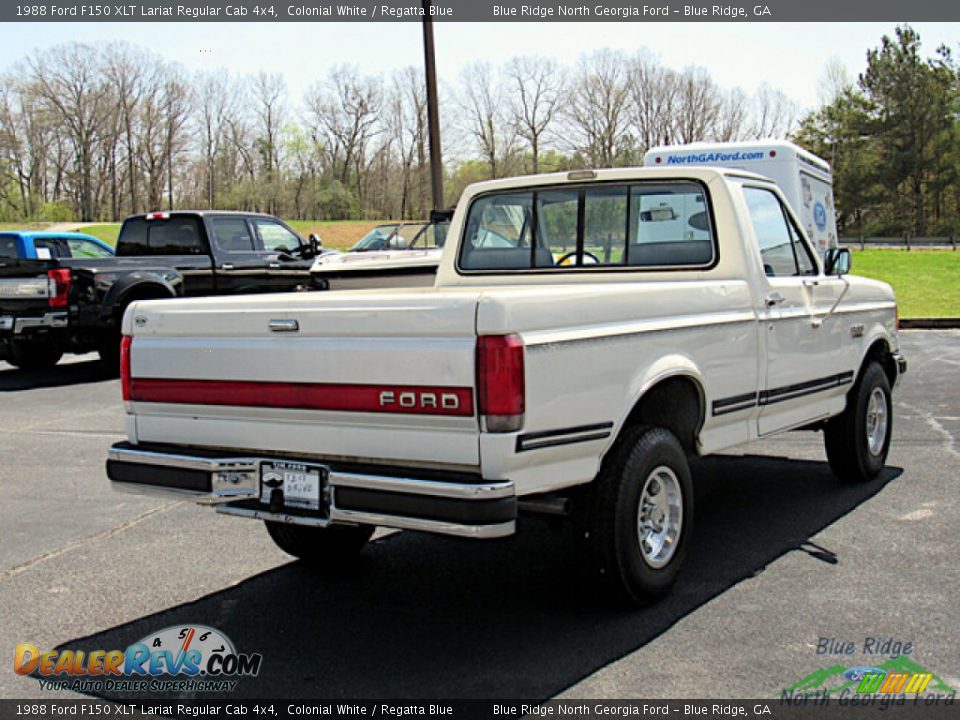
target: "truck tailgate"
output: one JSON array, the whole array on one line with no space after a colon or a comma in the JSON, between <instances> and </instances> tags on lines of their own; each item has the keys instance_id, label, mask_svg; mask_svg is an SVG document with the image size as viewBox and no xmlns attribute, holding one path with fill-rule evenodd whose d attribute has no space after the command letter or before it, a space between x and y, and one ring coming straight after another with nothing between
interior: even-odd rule
<instances>
[{"instance_id":1,"label":"truck tailgate","mask_svg":"<svg viewBox=\"0 0 960 720\"><path fill-rule=\"evenodd\" d=\"M48 308L50 295L55 291L47 275L47 270L54 265L51 261L37 260L22 260L7 258L0 258L0 316L0 330L9 329L6 325L12 326L12 316L24 314L34 314Z\"/></svg>"},{"instance_id":2,"label":"truck tailgate","mask_svg":"<svg viewBox=\"0 0 960 720\"><path fill-rule=\"evenodd\" d=\"M251 451L335 460L401 462L416 465L474 467L479 464L479 430L474 401L474 373L476 293L425 289L385 292L296 293L268 296L139 302L130 307L124 319L124 334L133 336L130 352L130 389L136 441Z\"/></svg>"}]
</instances>

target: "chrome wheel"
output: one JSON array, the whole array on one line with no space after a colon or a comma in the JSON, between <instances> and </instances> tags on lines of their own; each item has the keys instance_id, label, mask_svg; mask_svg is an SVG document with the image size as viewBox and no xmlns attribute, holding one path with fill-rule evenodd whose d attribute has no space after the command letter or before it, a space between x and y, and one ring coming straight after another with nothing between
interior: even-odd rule
<instances>
[{"instance_id":1,"label":"chrome wheel","mask_svg":"<svg viewBox=\"0 0 960 720\"><path fill-rule=\"evenodd\" d=\"M868 447L870 454L878 457L882 452L886 441L888 426L888 407L887 398L882 388L875 387L870 394L866 411L866 431Z\"/></svg>"},{"instance_id":2,"label":"chrome wheel","mask_svg":"<svg viewBox=\"0 0 960 720\"><path fill-rule=\"evenodd\" d=\"M655 468L647 477L641 491L637 515L637 532L642 556L646 564L655 569L665 566L670 560L676 550L682 527L683 515L683 501L679 482L675 473L668 466L662 465Z\"/></svg>"}]
</instances>

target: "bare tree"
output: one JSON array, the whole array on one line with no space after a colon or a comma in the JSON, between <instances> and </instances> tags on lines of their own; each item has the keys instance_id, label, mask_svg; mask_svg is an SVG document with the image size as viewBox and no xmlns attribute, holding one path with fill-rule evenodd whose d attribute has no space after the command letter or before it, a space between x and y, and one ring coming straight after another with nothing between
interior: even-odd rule
<instances>
[{"instance_id":1,"label":"bare tree","mask_svg":"<svg viewBox=\"0 0 960 720\"><path fill-rule=\"evenodd\" d=\"M720 91L711 79L707 70L700 67L690 67L676 77L676 103L673 114L673 124L672 141L681 144L708 140L714 127L722 106L722 101Z\"/></svg>"},{"instance_id":2,"label":"bare tree","mask_svg":"<svg viewBox=\"0 0 960 720\"><path fill-rule=\"evenodd\" d=\"M308 90L305 100L315 133L324 151L326 163L344 186L350 186L351 173L355 173L355 187L359 188L360 179L357 170L363 165L369 142L377 132L377 124L382 113L383 91L380 79L360 76L356 67L338 66L331 70L326 81L314 85Z\"/></svg>"},{"instance_id":3,"label":"bare tree","mask_svg":"<svg viewBox=\"0 0 960 720\"><path fill-rule=\"evenodd\" d=\"M854 88L854 81L848 69L836 54L827 59L818 87L818 97L821 105L826 106L831 104Z\"/></svg>"},{"instance_id":4,"label":"bare tree","mask_svg":"<svg viewBox=\"0 0 960 720\"><path fill-rule=\"evenodd\" d=\"M616 165L628 139L626 134L629 124L628 100L629 96L627 73L628 62L622 52L604 49L582 57L579 61L570 87L566 114L573 136L575 149L584 155L593 167L611 167Z\"/></svg>"},{"instance_id":5,"label":"bare tree","mask_svg":"<svg viewBox=\"0 0 960 720\"><path fill-rule=\"evenodd\" d=\"M257 147L259 151L263 173L263 183L261 187L267 192L267 212L275 212L278 199L277 180L280 169L280 135L286 112L286 82L281 74L268 74L261 71L254 77L251 87L251 98L253 102L253 112L256 119L255 131Z\"/></svg>"},{"instance_id":6,"label":"bare tree","mask_svg":"<svg viewBox=\"0 0 960 720\"><path fill-rule=\"evenodd\" d=\"M196 119L204 163L206 203L209 208L215 207L217 186L216 181L217 171L216 162L225 137L228 111L231 104L231 87L229 77L225 71L221 70L216 72L200 75L195 80L196 88L193 100L196 108Z\"/></svg>"},{"instance_id":7,"label":"bare tree","mask_svg":"<svg viewBox=\"0 0 960 720\"><path fill-rule=\"evenodd\" d=\"M515 151L516 133L507 113L503 87L496 71L489 63L476 62L466 66L460 76L462 87L459 99L460 108L463 115L463 129L475 142L490 170L490 177L497 178L504 174L504 167Z\"/></svg>"},{"instance_id":8,"label":"bare tree","mask_svg":"<svg viewBox=\"0 0 960 720\"><path fill-rule=\"evenodd\" d=\"M19 197L16 205L25 217L32 217L37 213L38 207L46 198L45 176L47 171L48 147L55 133L49 115L38 105L33 91L30 86L11 74L0 79L0 167L13 181L18 189Z\"/></svg>"},{"instance_id":9,"label":"bare tree","mask_svg":"<svg viewBox=\"0 0 960 720\"><path fill-rule=\"evenodd\" d=\"M748 130L749 112L749 99L744 91L738 87L724 93L714 122L713 136L716 141L729 142L742 139Z\"/></svg>"},{"instance_id":10,"label":"bare tree","mask_svg":"<svg viewBox=\"0 0 960 720\"><path fill-rule=\"evenodd\" d=\"M426 103L426 90L420 73L415 67L408 67L394 73L389 97L384 115L385 128L395 146L401 171L401 181L398 212L400 218L422 217L426 211L426 184L425 171L427 110Z\"/></svg>"},{"instance_id":11,"label":"bare tree","mask_svg":"<svg viewBox=\"0 0 960 720\"><path fill-rule=\"evenodd\" d=\"M176 66L167 66L165 70L166 78L164 83L162 99L163 123L163 141L167 182L168 208L174 209L174 169L176 165L176 159L184 149L183 130L189 116L189 91L182 69Z\"/></svg>"},{"instance_id":12,"label":"bare tree","mask_svg":"<svg viewBox=\"0 0 960 720\"><path fill-rule=\"evenodd\" d=\"M758 89L754 97L754 113L753 126L751 134L755 139L786 137L795 127L799 113L799 109L796 103L788 98L781 90L774 89L764 82Z\"/></svg>"},{"instance_id":13,"label":"bare tree","mask_svg":"<svg viewBox=\"0 0 960 720\"><path fill-rule=\"evenodd\" d=\"M93 220L97 213L93 183L94 169L96 162L95 154L100 137L100 124L103 108L109 106L109 92L103 77L99 54L95 48L77 43L70 43L35 53L27 58L27 69L31 83L36 89L38 100L57 116L57 121L63 125L76 156L76 184L78 203L82 220Z\"/></svg>"},{"instance_id":14,"label":"bare tree","mask_svg":"<svg viewBox=\"0 0 960 720\"><path fill-rule=\"evenodd\" d=\"M137 136L136 127L138 122L137 115L143 91L144 72L151 66L155 66L160 62L158 58L149 55L144 51L122 43L115 43L107 47L105 54L105 70L108 82L115 92L117 119L121 126L124 148L124 159L126 166L126 178L130 213L138 212L140 202L139 191L139 171L137 159L139 151L136 141Z\"/></svg>"},{"instance_id":15,"label":"bare tree","mask_svg":"<svg viewBox=\"0 0 960 720\"><path fill-rule=\"evenodd\" d=\"M661 65L649 52L641 51L630 61L628 81L631 120L642 152L654 146L669 143L671 139L672 123L677 94L676 74Z\"/></svg>"},{"instance_id":16,"label":"bare tree","mask_svg":"<svg viewBox=\"0 0 960 720\"><path fill-rule=\"evenodd\" d=\"M564 76L559 64L554 60L541 57L517 57L509 62L506 71L513 87L512 100L510 104L513 122L517 132L528 144L531 152L531 171L535 174L539 172L540 151L546 134L557 116L564 85Z\"/></svg>"}]
</instances>

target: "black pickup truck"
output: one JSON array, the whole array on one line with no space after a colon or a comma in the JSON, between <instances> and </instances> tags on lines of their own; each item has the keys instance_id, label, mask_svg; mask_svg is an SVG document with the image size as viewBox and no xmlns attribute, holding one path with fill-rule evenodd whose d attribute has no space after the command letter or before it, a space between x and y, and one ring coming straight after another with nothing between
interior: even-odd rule
<instances>
[{"instance_id":1,"label":"black pickup truck","mask_svg":"<svg viewBox=\"0 0 960 720\"><path fill-rule=\"evenodd\" d=\"M97 350L107 368L115 368L119 360L120 322L129 302L145 299L320 289L308 270L320 249L317 241L307 242L276 217L254 213L219 211L172 211L133 216L124 221L116 245L116 257L21 260L0 257L0 359L24 369L53 366L65 352L83 353Z\"/></svg>"}]
</instances>

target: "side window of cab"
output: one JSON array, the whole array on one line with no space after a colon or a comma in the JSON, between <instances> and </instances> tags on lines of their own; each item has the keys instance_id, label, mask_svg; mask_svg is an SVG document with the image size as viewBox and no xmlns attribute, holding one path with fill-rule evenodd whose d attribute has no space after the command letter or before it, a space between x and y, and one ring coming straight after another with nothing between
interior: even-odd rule
<instances>
[{"instance_id":1,"label":"side window of cab","mask_svg":"<svg viewBox=\"0 0 960 720\"><path fill-rule=\"evenodd\" d=\"M280 223L269 219L254 218L252 222L260 239L263 249L270 252L292 253L298 250L303 243L299 237Z\"/></svg>"},{"instance_id":2,"label":"side window of cab","mask_svg":"<svg viewBox=\"0 0 960 720\"><path fill-rule=\"evenodd\" d=\"M817 274L817 267L809 248L778 196L769 189L756 187L744 186L743 193L758 245L765 274L769 277L798 276L813 275Z\"/></svg>"}]
</instances>

